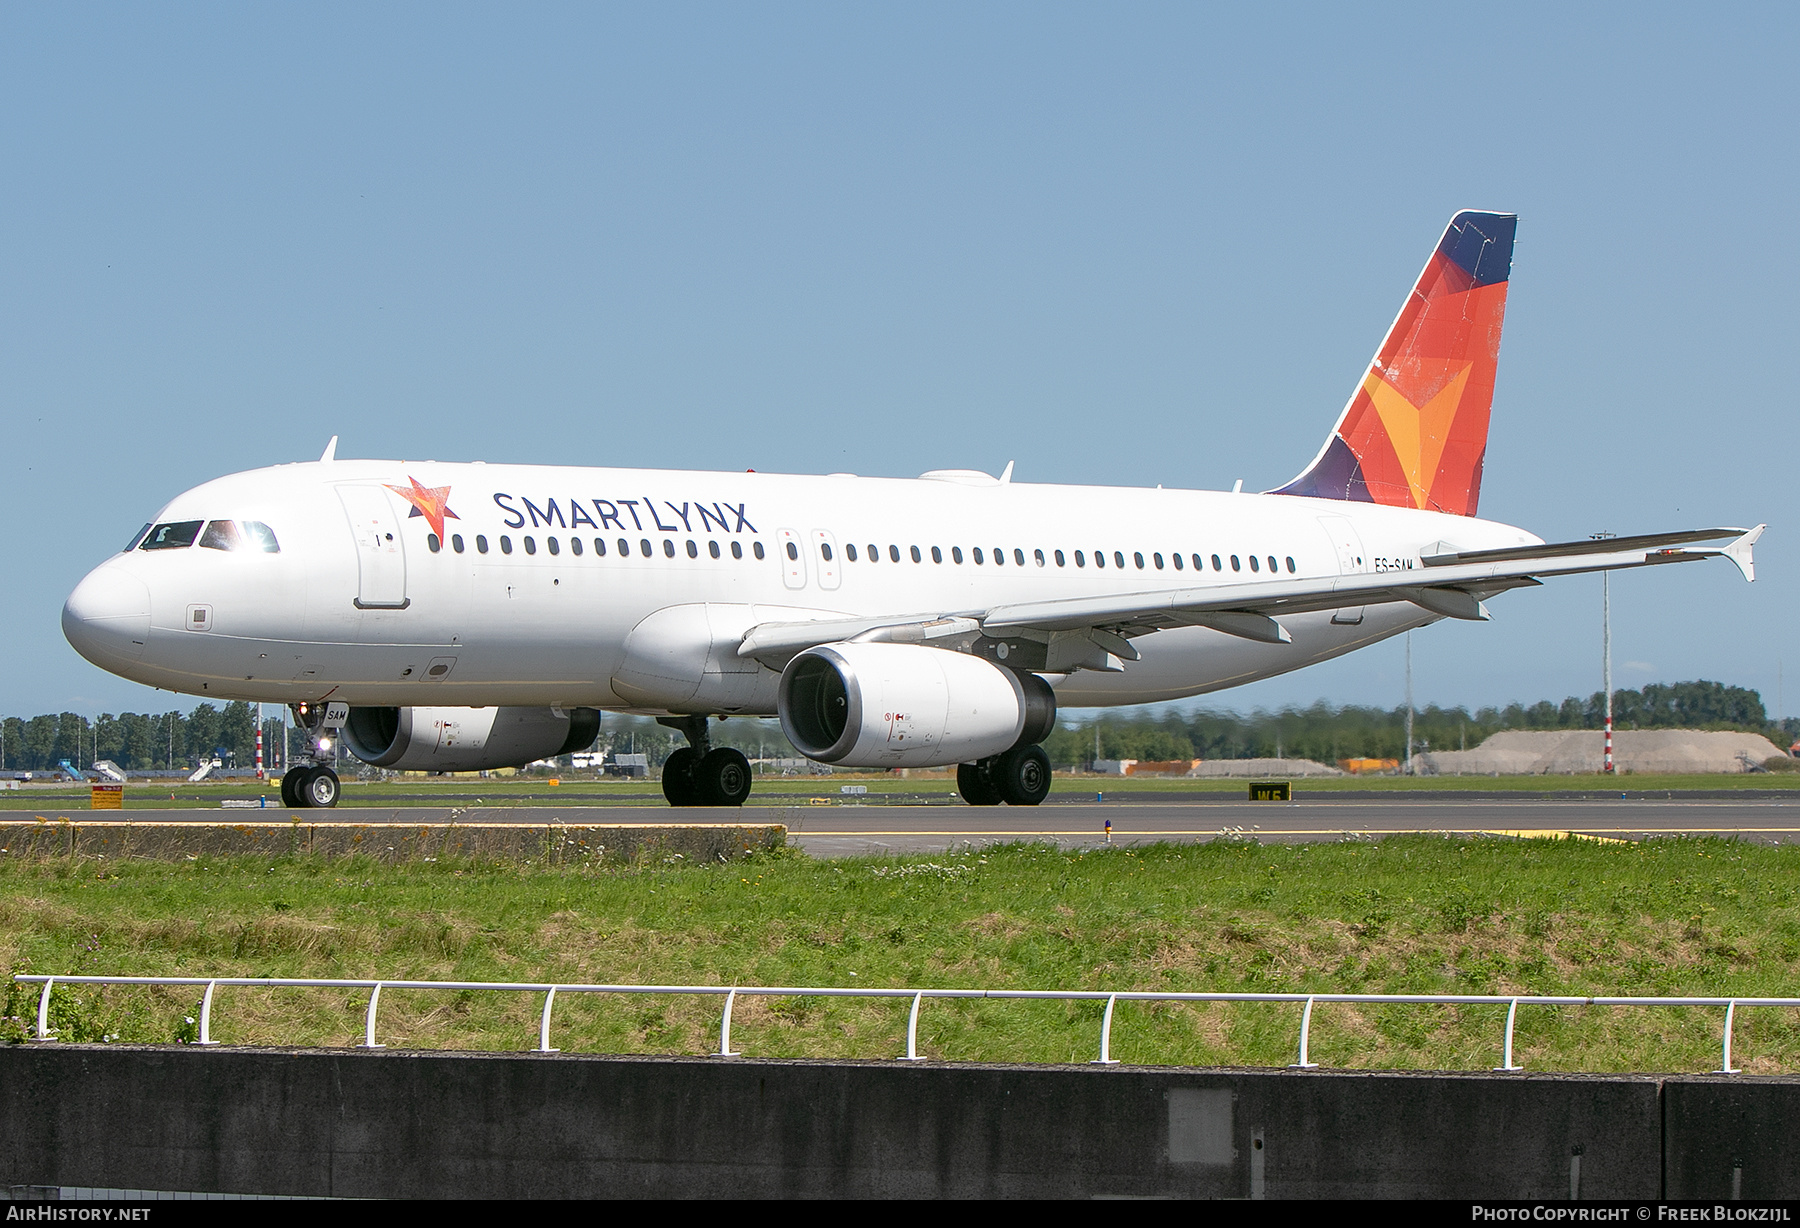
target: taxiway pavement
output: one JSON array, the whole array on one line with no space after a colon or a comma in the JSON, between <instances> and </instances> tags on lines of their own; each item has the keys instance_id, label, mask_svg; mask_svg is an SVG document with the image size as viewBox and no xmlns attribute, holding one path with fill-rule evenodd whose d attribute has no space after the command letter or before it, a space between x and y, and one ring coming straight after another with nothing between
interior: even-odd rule
<instances>
[{"instance_id":1,"label":"taxiway pavement","mask_svg":"<svg viewBox=\"0 0 1800 1228\"><path fill-rule=\"evenodd\" d=\"M1724 836L1771 843L1800 841L1800 798L1771 792L1764 794L1692 793L1561 796L1373 794L1303 795L1293 803L1256 803L1216 794L1179 797L1133 795L1102 801L1064 794L1037 808L973 807L958 803L898 804L833 797L827 805L774 802L731 811L652 804L485 806L345 806L334 810L240 809L130 809L112 812L50 807L34 813L48 819L255 824L290 822L441 824L457 822L611 824L778 822L788 826L790 842L817 857L934 851L1017 841L1045 841L1068 849L1108 844L1125 845L1238 838L1285 842L1375 838L1412 833L1485 833L1503 836L1573 835L1623 840L1690 835ZM28 812L8 811L6 819L26 818Z\"/></svg>"}]
</instances>

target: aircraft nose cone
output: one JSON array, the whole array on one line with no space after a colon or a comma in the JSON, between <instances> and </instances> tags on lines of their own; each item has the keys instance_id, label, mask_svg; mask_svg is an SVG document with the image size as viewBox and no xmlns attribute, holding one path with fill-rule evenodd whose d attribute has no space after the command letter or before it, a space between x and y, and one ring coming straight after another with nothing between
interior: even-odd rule
<instances>
[{"instance_id":1,"label":"aircraft nose cone","mask_svg":"<svg viewBox=\"0 0 1800 1228\"><path fill-rule=\"evenodd\" d=\"M82 656L105 669L112 661L140 659L145 649L150 629L150 592L141 580L114 566L103 566L88 574L67 599L61 619L65 637Z\"/></svg>"}]
</instances>

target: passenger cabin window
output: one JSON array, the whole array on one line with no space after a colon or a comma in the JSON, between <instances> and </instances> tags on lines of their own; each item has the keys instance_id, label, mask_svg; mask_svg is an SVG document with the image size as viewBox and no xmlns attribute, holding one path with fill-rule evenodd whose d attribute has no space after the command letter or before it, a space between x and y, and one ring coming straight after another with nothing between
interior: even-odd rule
<instances>
[{"instance_id":1,"label":"passenger cabin window","mask_svg":"<svg viewBox=\"0 0 1800 1228\"><path fill-rule=\"evenodd\" d=\"M665 557L670 558L674 558L676 553L673 541L666 538L663 544ZM790 549L792 545L790 542Z\"/></svg>"},{"instance_id":2,"label":"passenger cabin window","mask_svg":"<svg viewBox=\"0 0 1800 1228\"><path fill-rule=\"evenodd\" d=\"M1064 553L1061 549L1054 550L1054 557L1056 565L1061 568L1066 566Z\"/></svg>"},{"instance_id":3,"label":"passenger cabin window","mask_svg":"<svg viewBox=\"0 0 1800 1228\"><path fill-rule=\"evenodd\" d=\"M580 538L576 537L571 537L569 545L572 554L579 556L583 554L583 544Z\"/></svg>"},{"instance_id":4,"label":"passenger cabin window","mask_svg":"<svg viewBox=\"0 0 1800 1228\"><path fill-rule=\"evenodd\" d=\"M1155 553L1152 557L1153 564L1156 569L1160 570L1164 568L1164 561L1163 556L1159 553Z\"/></svg>"},{"instance_id":5,"label":"passenger cabin window","mask_svg":"<svg viewBox=\"0 0 1800 1228\"><path fill-rule=\"evenodd\" d=\"M1176 570L1182 570L1184 565L1182 556L1178 553L1172 553L1171 557L1171 561Z\"/></svg>"},{"instance_id":6,"label":"passenger cabin window","mask_svg":"<svg viewBox=\"0 0 1800 1228\"><path fill-rule=\"evenodd\" d=\"M1022 567L1025 563L1025 558L1023 550L1019 548L1014 548L1013 553L1015 564Z\"/></svg>"},{"instance_id":7,"label":"passenger cabin window","mask_svg":"<svg viewBox=\"0 0 1800 1228\"><path fill-rule=\"evenodd\" d=\"M1005 553L1003 548L995 548L993 552L993 557L994 565L999 566L1003 566L1005 562Z\"/></svg>"},{"instance_id":8,"label":"passenger cabin window","mask_svg":"<svg viewBox=\"0 0 1800 1228\"><path fill-rule=\"evenodd\" d=\"M698 558L698 549L697 545L693 540L689 539L685 543L686 552L689 558Z\"/></svg>"},{"instance_id":9,"label":"passenger cabin window","mask_svg":"<svg viewBox=\"0 0 1800 1228\"><path fill-rule=\"evenodd\" d=\"M951 556L954 563L959 565L964 562L963 553L959 547L952 547L951 552Z\"/></svg>"},{"instance_id":10,"label":"passenger cabin window","mask_svg":"<svg viewBox=\"0 0 1800 1228\"><path fill-rule=\"evenodd\" d=\"M435 533L427 533L427 546L429 551L435 554L441 551L442 545L441 541Z\"/></svg>"},{"instance_id":11,"label":"passenger cabin window","mask_svg":"<svg viewBox=\"0 0 1800 1228\"><path fill-rule=\"evenodd\" d=\"M1268 570L1272 573L1279 571L1275 556L1268 556L1267 559Z\"/></svg>"},{"instance_id":12,"label":"passenger cabin window","mask_svg":"<svg viewBox=\"0 0 1800 1228\"><path fill-rule=\"evenodd\" d=\"M915 545L910 547L910 556L913 562L918 563L922 561L922 555L919 547Z\"/></svg>"},{"instance_id":13,"label":"passenger cabin window","mask_svg":"<svg viewBox=\"0 0 1800 1228\"><path fill-rule=\"evenodd\" d=\"M459 534L453 534L451 539L453 550L457 553L463 553L465 549L464 538Z\"/></svg>"},{"instance_id":14,"label":"passenger cabin window","mask_svg":"<svg viewBox=\"0 0 1800 1228\"><path fill-rule=\"evenodd\" d=\"M196 520L160 524L153 526L143 540L140 548L145 551L184 548L191 546L200 532L204 522Z\"/></svg>"},{"instance_id":15,"label":"passenger cabin window","mask_svg":"<svg viewBox=\"0 0 1800 1228\"><path fill-rule=\"evenodd\" d=\"M1241 571L1241 566L1239 556L1233 555L1230 558L1231 567L1234 572Z\"/></svg>"},{"instance_id":16,"label":"passenger cabin window","mask_svg":"<svg viewBox=\"0 0 1800 1228\"><path fill-rule=\"evenodd\" d=\"M721 557L721 552L719 544L716 540L709 540L708 546L710 557L716 560Z\"/></svg>"},{"instance_id":17,"label":"passenger cabin window","mask_svg":"<svg viewBox=\"0 0 1800 1228\"><path fill-rule=\"evenodd\" d=\"M535 538L527 534L522 540L527 555L535 555L537 550Z\"/></svg>"},{"instance_id":18,"label":"passenger cabin window","mask_svg":"<svg viewBox=\"0 0 1800 1228\"><path fill-rule=\"evenodd\" d=\"M1037 566L1042 567L1046 565L1046 557L1043 549L1034 549L1034 559Z\"/></svg>"},{"instance_id":19,"label":"passenger cabin window","mask_svg":"<svg viewBox=\"0 0 1800 1228\"><path fill-rule=\"evenodd\" d=\"M501 535L499 540L501 551L504 555L510 555L513 551L512 541L508 535Z\"/></svg>"},{"instance_id":20,"label":"passenger cabin window","mask_svg":"<svg viewBox=\"0 0 1800 1228\"><path fill-rule=\"evenodd\" d=\"M489 545L485 535L477 535L475 540L476 548L478 553L485 554L489 552Z\"/></svg>"},{"instance_id":21,"label":"passenger cabin window","mask_svg":"<svg viewBox=\"0 0 1800 1228\"><path fill-rule=\"evenodd\" d=\"M1211 564L1214 571L1219 571L1223 569L1222 565L1221 558L1218 554L1211 555Z\"/></svg>"},{"instance_id":22,"label":"passenger cabin window","mask_svg":"<svg viewBox=\"0 0 1800 1228\"><path fill-rule=\"evenodd\" d=\"M1122 569L1125 565L1123 554L1119 551L1115 551L1113 555L1116 568ZM1142 565L1141 555L1139 558L1139 565Z\"/></svg>"},{"instance_id":23,"label":"passenger cabin window","mask_svg":"<svg viewBox=\"0 0 1800 1228\"><path fill-rule=\"evenodd\" d=\"M1093 557L1096 568L1102 569L1106 566L1105 555L1103 551L1095 551Z\"/></svg>"},{"instance_id":24,"label":"passenger cabin window","mask_svg":"<svg viewBox=\"0 0 1800 1228\"><path fill-rule=\"evenodd\" d=\"M888 551L891 562L897 563L901 561L901 557L898 545L890 544Z\"/></svg>"},{"instance_id":25,"label":"passenger cabin window","mask_svg":"<svg viewBox=\"0 0 1800 1228\"><path fill-rule=\"evenodd\" d=\"M796 543L791 541L786 543L785 550L787 556L790 561L798 559L798 551Z\"/></svg>"},{"instance_id":26,"label":"passenger cabin window","mask_svg":"<svg viewBox=\"0 0 1800 1228\"><path fill-rule=\"evenodd\" d=\"M1191 556L1193 569L1197 571L1204 571L1202 556L1196 553ZM1217 560L1215 556L1214 562L1215 570L1217 566Z\"/></svg>"},{"instance_id":27,"label":"passenger cabin window","mask_svg":"<svg viewBox=\"0 0 1800 1228\"><path fill-rule=\"evenodd\" d=\"M941 564L943 560L942 550L937 546L933 546L930 550L931 555L934 563Z\"/></svg>"},{"instance_id":28,"label":"passenger cabin window","mask_svg":"<svg viewBox=\"0 0 1800 1228\"><path fill-rule=\"evenodd\" d=\"M1288 572L1291 574L1296 572L1296 566L1295 561L1292 556L1288 556L1285 560Z\"/></svg>"},{"instance_id":29,"label":"passenger cabin window","mask_svg":"<svg viewBox=\"0 0 1800 1228\"><path fill-rule=\"evenodd\" d=\"M640 539L639 547L641 555L646 558L653 558L653 550L649 539Z\"/></svg>"},{"instance_id":30,"label":"passenger cabin window","mask_svg":"<svg viewBox=\"0 0 1800 1228\"><path fill-rule=\"evenodd\" d=\"M226 551L236 550L240 544L236 526L226 519L209 522L198 543L204 548Z\"/></svg>"},{"instance_id":31,"label":"passenger cabin window","mask_svg":"<svg viewBox=\"0 0 1800 1228\"><path fill-rule=\"evenodd\" d=\"M1254 572L1260 572L1260 564L1257 556L1251 555L1249 558L1250 569Z\"/></svg>"},{"instance_id":32,"label":"passenger cabin window","mask_svg":"<svg viewBox=\"0 0 1800 1228\"><path fill-rule=\"evenodd\" d=\"M763 545L759 540L752 545L754 556L757 560L761 560L765 558L765 553Z\"/></svg>"},{"instance_id":33,"label":"passenger cabin window","mask_svg":"<svg viewBox=\"0 0 1800 1228\"><path fill-rule=\"evenodd\" d=\"M976 547L972 549L972 558L974 563L979 565L984 563L984 556L982 548Z\"/></svg>"},{"instance_id":34,"label":"passenger cabin window","mask_svg":"<svg viewBox=\"0 0 1800 1228\"><path fill-rule=\"evenodd\" d=\"M1133 558L1136 566L1140 570L1145 567L1145 560L1142 552L1134 552Z\"/></svg>"},{"instance_id":35,"label":"passenger cabin window","mask_svg":"<svg viewBox=\"0 0 1800 1228\"><path fill-rule=\"evenodd\" d=\"M741 544L734 540L731 544L731 552L734 559L741 559L743 556Z\"/></svg>"},{"instance_id":36,"label":"passenger cabin window","mask_svg":"<svg viewBox=\"0 0 1800 1228\"><path fill-rule=\"evenodd\" d=\"M276 536L267 524L255 521L245 521L242 527L246 547L268 553L278 553L280 549Z\"/></svg>"},{"instance_id":37,"label":"passenger cabin window","mask_svg":"<svg viewBox=\"0 0 1800 1228\"><path fill-rule=\"evenodd\" d=\"M873 562L878 562L880 558L880 551L877 545L872 543L868 545L867 553L868 561Z\"/></svg>"},{"instance_id":38,"label":"passenger cabin window","mask_svg":"<svg viewBox=\"0 0 1800 1228\"><path fill-rule=\"evenodd\" d=\"M833 553L829 543L820 543L821 556L824 561L828 562L832 561Z\"/></svg>"},{"instance_id":39,"label":"passenger cabin window","mask_svg":"<svg viewBox=\"0 0 1800 1228\"><path fill-rule=\"evenodd\" d=\"M1076 550L1073 557L1077 568L1085 568L1086 562L1084 552L1080 550Z\"/></svg>"},{"instance_id":40,"label":"passenger cabin window","mask_svg":"<svg viewBox=\"0 0 1800 1228\"><path fill-rule=\"evenodd\" d=\"M858 561L858 554L857 547L852 543L845 546L847 560L853 562Z\"/></svg>"},{"instance_id":41,"label":"passenger cabin window","mask_svg":"<svg viewBox=\"0 0 1800 1228\"><path fill-rule=\"evenodd\" d=\"M599 557L605 557L607 553L607 546L604 539L597 537L593 540L593 545L594 553Z\"/></svg>"},{"instance_id":42,"label":"passenger cabin window","mask_svg":"<svg viewBox=\"0 0 1800 1228\"><path fill-rule=\"evenodd\" d=\"M549 553L553 556L560 555L560 548L559 539L553 536L546 538L546 543Z\"/></svg>"},{"instance_id":43,"label":"passenger cabin window","mask_svg":"<svg viewBox=\"0 0 1800 1228\"><path fill-rule=\"evenodd\" d=\"M627 539L620 538L617 542L618 555L623 558L630 557L631 552L630 545Z\"/></svg>"}]
</instances>

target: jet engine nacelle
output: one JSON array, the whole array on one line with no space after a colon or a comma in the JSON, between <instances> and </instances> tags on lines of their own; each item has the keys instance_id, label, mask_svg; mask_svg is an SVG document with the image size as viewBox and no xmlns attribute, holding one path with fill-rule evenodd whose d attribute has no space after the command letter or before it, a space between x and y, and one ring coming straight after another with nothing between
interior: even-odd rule
<instances>
[{"instance_id":1,"label":"jet engine nacelle","mask_svg":"<svg viewBox=\"0 0 1800 1228\"><path fill-rule=\"evenodd\" d=\"M1055 725L1055 696L1049 685L1035 675L1015 673L974 655L915 645L847 642L811 648L794 657L781 675L777 705L784 732L798 750L817 761L851 767L932 767L979 760L1021 744L1039 742Z\"/></svg>"},{"instance_id":2,"label":"jet engine nacelle","mask_svg":"<svg viewBox=\"0 0 1800 1228\"><path fill-rule=\"evenodd\" d=\"M471 771L522 765L551 756L587 748L599 731L600 713L593 708L573 708L564 712L548 708L508 707L352 707L342 732L345 745L361 760L375 766L414 771Z\"/></svg>"}]
</instances>

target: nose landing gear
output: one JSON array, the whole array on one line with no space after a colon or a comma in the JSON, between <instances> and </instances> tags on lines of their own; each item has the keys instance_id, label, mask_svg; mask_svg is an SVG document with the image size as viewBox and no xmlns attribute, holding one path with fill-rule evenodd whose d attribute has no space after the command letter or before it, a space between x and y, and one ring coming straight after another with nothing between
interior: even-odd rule
<instances>
[{"instance_id":1,"label":"nose landing gear","mask_svg":"<svg viewBox=\"0 0 1800 1228\"><path fill-rule=\"evenodd\" d=\"M283 805L290 808L330 808L338 805L341 789L339 777L329 762L330 747L325 735L330 705L295 704L292 709L298 721L307 731L308 750L305 758L287 770L280 779L280 789Z\"/></svg>"},{"instance_id":2,"label":"nose landing gear","mask_svg":"<svg viewBox=\"0 0 1800 1228\"><path fill-rule=\"evenodd\" d=\"M671 806L742 806L752 789L752 774L747 758L738 750L728 747L711 748L706 715L659 719L659 723L679 730L688 738L689 746L677 749L666 760L663 771L662 788Z\"/></svg>"}]
</instances>

